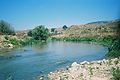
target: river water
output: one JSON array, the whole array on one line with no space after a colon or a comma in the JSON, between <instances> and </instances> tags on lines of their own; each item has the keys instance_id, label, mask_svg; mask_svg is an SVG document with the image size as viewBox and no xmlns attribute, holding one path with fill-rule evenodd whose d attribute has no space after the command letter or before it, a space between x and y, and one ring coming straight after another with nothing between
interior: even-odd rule
<instances>
[{"instance_id":1,"label":"river water","mask_svg":"<svg viewBox=\"0 0 120 80\"><path fill-rule=\"evenodd\" d=\"M11 78L14 80L32 80L36 79L37 76L41 75L45 75L52 71L54 71L58 69L63 68L70 65L71 64L76 61L76 62L80 63L82 61L86 61L99 60L104 58L108 50L107 47L101 46L102 45L93 44L83 43L73 42L69 42L55 41L53 42L52 42L40 44L29 46L24 47L16 49L10 50L0 50L0 54L3 54L1 55L0 56L0 80L5 80L9 78Z\"/></svg>"}]
</instances>

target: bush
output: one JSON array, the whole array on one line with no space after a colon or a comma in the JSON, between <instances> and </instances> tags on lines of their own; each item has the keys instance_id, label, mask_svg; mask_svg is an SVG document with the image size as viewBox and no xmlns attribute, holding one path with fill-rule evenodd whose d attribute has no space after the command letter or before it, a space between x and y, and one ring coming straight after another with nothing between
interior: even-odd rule
<instances>
[{"instance_id":1,"label":"bush","mask_svg":"<svg viewBox=\"0 0 120 80\"><path fill-rule=\"evenodd\" d=\"M10 43L16 46L20 46L22 44L20 42L22 41L15 39L10 39L10 41L9 39Z\"/></svg>"},{"instance_id":2,"label":"bush","mask_svg":"<svg viewBox=\"0 0 120 80\"><path fill-rule=\"evenodd\" d=\"M64 31L65 30L68 28L65 24L63 27Z\"/></svg>"},{"instance_id":3,"label":"bush","mask_svg":"<svg viewBox=\"0 0 120 80\"><path fill-rule=\"evenodd\" d=\"M45 40L46 41L49 36L48 29L46 28L42 25L38 26L32 30L28 32L28 36L30 36L34 39L37 40Z\"/></svg>"},{"instance_id":4,"label":"bush","mask_svg":"<svg viewBox=\"0 0 120 80\"><path fill-rule=\"evenodd\" d=\"M120 55L120 38L116 38L112 43L110 47L108 48L109 50L108 56L111 57L119 57Z\"/></svg>"},{"instance_id":5,"label":"bush","mask_svg":"<svg viewBox=\"0 0 120 80\"><path fill-rule=\"evenodd\" d=\"M2 20L0 22L0 32L5 34L10 35L12 34L13 36L15 33L13 26L12 28L10 24Z\"/></svg>"},{"instance_id":6,"label":"bush","mask_svg":"<svg viewBox=\"0 0 120 80\"><path fill-rule=\"evenodd\" d=\"M55 29L57 28L51 28L51 32L55 32Z\"/></svg>"},{"instance_id":7,"label":"bush","mask_svg":"<svg viewBox=\"0 0 120 80\"><path fill-rule=\"evenodd\" d=\"M112 70L113 80L120 80L120 68L118 67L116 68L112 68Z\"/></svg>"}]
</instances>

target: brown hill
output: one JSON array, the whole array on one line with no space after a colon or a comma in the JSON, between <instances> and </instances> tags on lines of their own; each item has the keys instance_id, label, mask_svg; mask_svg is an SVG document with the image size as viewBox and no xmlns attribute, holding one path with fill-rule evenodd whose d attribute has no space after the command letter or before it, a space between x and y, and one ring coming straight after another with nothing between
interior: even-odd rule
<instances>
[{"instance_id":1,"label":"brown hill","mask_svg":"<svg viewBox=\"0 0 120 80\"><path fill-rule=\"evenodd\" d=\"M87 37L102 36L106 36L111 35L112 36L117 34L119 33L115 33L120 29L118 28L120 24L120 20L115 20L117 21L112 21L108 23L102 24L91 24L77 25L73 25L68 28L67 29L62 31L62 34L56 35L53 36L55 37Z\"/></svg>"}]
</instances>

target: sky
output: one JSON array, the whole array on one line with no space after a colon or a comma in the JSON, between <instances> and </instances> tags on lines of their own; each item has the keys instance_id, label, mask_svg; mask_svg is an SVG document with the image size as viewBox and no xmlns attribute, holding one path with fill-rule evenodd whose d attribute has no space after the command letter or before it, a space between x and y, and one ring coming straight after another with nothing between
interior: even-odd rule
<instances>
[{"instance_id":1,"label":"sky","mask_svg":"<svg viewBox=\"0 0 120 80\"><path fill-rule=\"evenodd\" d=\"M91 22L100 21L106 21L118 19L120 16L119 17L120 11L120 0L0 0L0 20L2 20L6 21L12 25L15 29L16 30L22 30L31 29L39 25L44 25L49 28L56 27L61 27L64 25L70 26L71 25L76 25L83 24Z\"/></svg>"}]
</instances>

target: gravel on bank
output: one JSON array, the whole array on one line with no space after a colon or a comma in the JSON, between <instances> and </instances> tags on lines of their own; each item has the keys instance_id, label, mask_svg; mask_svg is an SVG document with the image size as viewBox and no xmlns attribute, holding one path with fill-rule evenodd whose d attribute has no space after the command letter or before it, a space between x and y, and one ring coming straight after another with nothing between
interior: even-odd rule
<instances>
[{"instance_id":1,"label":"gravel on bank","mask_svg":"<svg viewBox=\"0 0 120 80\"><path fill-rule=\"evenodd\" d=\"M48 75L48 76L50 79L51 80L112 80L113 76L112 75L112 68L116 68L119 67L120 69L120 58L116 58L112 59L108 59L110 60L102 59L104 60L95 61L87 62L89 61L84 61L80 63L79 64L75 62L73 63L72 64L69 68L67 68L64 70L60 69L62 70L58 70L54 72L50 72Z\"/></svg>"}]
</instances>

